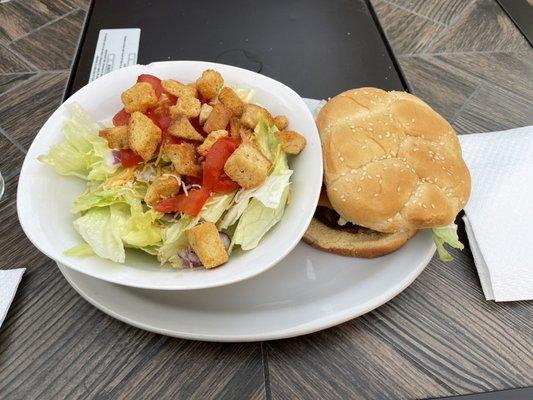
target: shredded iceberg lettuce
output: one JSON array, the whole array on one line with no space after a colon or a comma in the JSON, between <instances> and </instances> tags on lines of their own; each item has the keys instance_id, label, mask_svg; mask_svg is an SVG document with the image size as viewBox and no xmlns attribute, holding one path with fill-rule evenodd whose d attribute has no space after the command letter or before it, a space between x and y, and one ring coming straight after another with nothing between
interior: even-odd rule
<instances>
[{"instance_id":1,"label":"shredded iceberg lettuce","mask_svg":"<svg viewBox=\"0 0 533 400\"><path fill-rule=\"evenodd\" d=\"M182 216L178 221L168 226L162 233L163 239L163 243L158 251L158 260L163 264L167 262L173 266L178 268L182 266L181 260L178 255L178 251L188 246L188 241L185 232L199 223L199 217Z\"/></svg>"},{"instance_id":2,"label":"shredded iceberg lettuce","mask_svg":"<svg viewBox=\"0 0 533 400\"><path fill-rule=\"evenodd\" d=\"M76 176L82 179L93 181L105 180L107 176L113 173L117 167L113 165L113 157L105 139L101 138L98 134L98 126L88 113L77 104L73 103L66 106L71 117L64 124L62 130L65 138L57 144L51 147L48 154L39 156L38 159L42 162L53 166L58 174Z\"/></svg>"},{"instance_id":3,"label":"shredded iceberg lettuce","mask_svg":"<svg viewBox=\"0 0 533 400\"><path fill-rule=\"evenodd\" d=\"M281 219L284 212L289 192L289 187L286 187L283 192L278 207L274 208L265 207L261 202L256 199L252 199L242 214L239 220L232 239L231 248L235 244L240 245L242 250L250 250L256 247L264 235Z\"/></svg>"},{"instance_id":4,"label":"shredded iceberg lettuce","mask_svg":"<svg viewBox=\"0 0 533 400\"><path fill-rule=\"evenodd\" d=\"M235 195L235 191L230 193L221 195L215 195L210 198L206 203L203 209L200 214L200 218L208 222L217 223L224 213L231 205Z\"/></svg>"},{"instance_id":5,"label":"shredded iceberg lettuce","mask_svg":"<svg viewBox=\"0 0 533 400\"><path fill-rule=\"evenodd\" d=\"M446 244L452 247L460 250L464 249L464 245L460 242L457 233L457 225L453 224L443 227L433 228L432 230L434 242L435 242L439 256L442 261L453 261L453 256L448 252L444 246Z\"/></svg>"},{"instance_id":6,"label":"shredded iceberg lettuce","mask_svg":"<svg viewBox=\"0 0 533 400\"><path fill-rule=\"evenodd\" d=\"M86 256L95 254L92 248L89 244L85 243L81 243L65 251L64 254L68 256L77 257L84 257Z\"/></svg>"}]
</instances>

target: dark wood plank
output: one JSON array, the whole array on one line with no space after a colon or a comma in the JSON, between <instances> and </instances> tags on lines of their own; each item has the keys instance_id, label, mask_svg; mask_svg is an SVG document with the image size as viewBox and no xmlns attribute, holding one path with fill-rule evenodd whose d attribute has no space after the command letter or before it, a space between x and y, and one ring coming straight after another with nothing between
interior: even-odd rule
<instances>
[{"instance_id":1,"label":"dark wood plank","mask_svg":"<svg viewBox=\"0 0 533 400\"><path fill-rule=\"evenodd\" d=\"M411 56L399 58L400 65L413 89L413 93L425 101L448 120L452 120L456 114L474 91L479 83L477 78L470 77L460 70L451 69L448 64L440 62L431 56Z\"/></svg>"},{"instance_id":2,"label":"dark wood plank","mask_svg":"<svg viewBox=\"0 0 533 400\"><path fill-rule=\"evenodd\" d=\"M510 90L506 90L487 83L481 85L456 118L453 124L458 131L462 133L472 133L485 132L509 129L524 126L533 125L533 97L527 98L517 94Z\"/></svg>"},{"instance_id":3,"label":"dark wood plank","mask_svg":"<svg viewBox=\"0 0 533 400\"><path fill-rule=\"evenodd\" d=\"M432 60L435 62L444 64L446 69L454 73L460 73L480 82L486 82L512 92L528 98L533 98L533 49L528 51L519 53L504 53L500 52L482 53L446 54L431 56Z\"/></svg>"},{"instance_id":4,"label":"dark wood plank","mask_svg":"<svg viewBox=\"0 0 533 400\"><path fill-rule=\"evenodd\" d=\"M395 53L398 54L409 54L423 52L445 26L419 16L400 8L380 0L375 0L373 3L377 14Z\"/></svg>"},{"instance_id":5,"label":"dark wood plank","mask_svg":"<svg viewBox=\"0 0 533 400\"><path fill-rule=\"evenodd\" d=\"M75 9L73 5L66 0L16 0L0 5L0 43L5 43L18 38Z\"/></svg>"},{"instance_id":6,"label":"dark wood plank","mask_svg":"<svg viewBox=\"0 0 533 400\"><path fill-rule=\"evenodd\" d=\"M493 0L476 0L438 39L427 48L427 52L453 52L476 51L505 51L509 52L518 51L529 51L530 47L527 41L499 5Z\"/></svg>"},{"instance_id":7,"label":"dark wood plank","mask_svg":"<svg viewBox=\"0 0 533 400\"><path fill-rule=\"evenodd\" d=\"M448 0L444 1L440 0L386 0L389 2L417 14L447 25L458 17L474 0Z\"/></svg>"},{"instance_id":8,"label":"dark wood plank","mask_svg":"<svg viewBox=\"0 0 533 400\"><path fill-rule=\"evenodd\" d=\"M0 95L8 91L21 84L35 75L35 73L14 73L12 74L0 75Z\"/></svg>"},{"instance_id":9,"label":"dark wood plank","mask_svg":"<svg viewBox=\"0 0 533 400\"><path fill-rule=\"evenodd\" d=\"M91 2L91 0L70 0L73 5L87 10Z\"/></svg>"},{"instance_id":10,"label":"dark wood plank","mask_svg":"<svg viewBox=\"0 0 533 400\"><path fill-rule=\"evenodd\" d=\"M25 154L18 148L12 143L11 143L1 130L0 133L0 172L4 178L5 181L10 183L9 178L17 176L22 164ZM6 185L9 190L11 185L8 186ZM8 196L6 193L6 198Z\"/></svg>"},{"instance_id":11,"label":"dark wood plank","mask_svg":"<svg viewBox=\"0 0 533 400\"><path fill-rule=\"evenodd\" d=\"M3 128L11 137L19 142L27 149L30 145L35 135L49 116L58 106L62 100L64 89L68 76L67 72L42 73L28 80L8 93L4 94L0 94L0 128Z\"/></svg>"},{"instance_id":12,"label":"dark wood plank","mask_svg":"<svg viewBox=\"0 0 533 400\"><path fill-rule=\"evenodd\" d=\"M15 54L7 48L0 46L0 74L12 73L19 72L26 72L31 71L31 67L17 55Z\"/></svg>"},{"instance_id":13,"label":"dark wood plank","mask_svg":"<svg viewBox=\"0 0 533 400\"><path fill-rule=\"evenodd\" d=\"M86 12L83 10L78 10L73 13L69 14L53 23L26 36L19 40L12 42L9 46L38 68L42 70L57 70L70 68L72 60L77 44Z\"/></svg>"}]
</instances>

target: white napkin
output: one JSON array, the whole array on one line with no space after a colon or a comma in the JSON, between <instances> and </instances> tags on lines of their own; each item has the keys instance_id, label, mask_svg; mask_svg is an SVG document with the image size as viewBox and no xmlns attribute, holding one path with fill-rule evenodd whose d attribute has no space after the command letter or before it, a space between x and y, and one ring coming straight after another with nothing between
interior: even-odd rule
<instances>
[{"instance_id":1,"label":"white napkin","mask_svg":"<svg viewBox=\"0 0 533 400\"><path fill-rule=\"evenodd\" d=\"M0 327L1 327L15 294L25 269L23 267L22 269L0 270Z\"/></svg>"},{"instance_id":2,"label":"white napkin","mask_svg":"<svg viewBox=\"0 0 533 400\"><path fill-rule=\"evenodd\" d=\"M464 158L472 174L472 195L466 207L464 220L469 242L486 300L504 301L533 300L533 294L533 126L499 132L463 135L460 138Z\"/></svg>"}]
</instances>

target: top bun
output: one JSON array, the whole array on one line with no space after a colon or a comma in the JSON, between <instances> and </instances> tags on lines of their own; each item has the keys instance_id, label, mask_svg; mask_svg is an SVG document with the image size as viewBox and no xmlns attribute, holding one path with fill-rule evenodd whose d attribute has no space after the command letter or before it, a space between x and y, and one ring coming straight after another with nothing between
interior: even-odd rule
<instances>
[{"instance_id":1,"label":"top bun","mask_svg":"<svg viewBox=\"0 0 533 400\"><path fill-rule=\"evenodd\" d=\"M328 196L334 209L347 221L381 232L389 233L442 226L452 223L469 198L471 184L469 172L463 160L458 138L449 123L423 101L410 94L402 92L389 92L374 88L360 88L341 93L325 104L318 115L317 124L320 133L323 149L325 183Z\"/></svg>"}]
</instances>

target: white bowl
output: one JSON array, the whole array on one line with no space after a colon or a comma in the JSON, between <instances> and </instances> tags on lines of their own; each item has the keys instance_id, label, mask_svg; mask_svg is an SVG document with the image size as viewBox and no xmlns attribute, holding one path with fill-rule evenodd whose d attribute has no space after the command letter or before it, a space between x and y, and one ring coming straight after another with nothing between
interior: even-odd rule
<instances>
[{"instance_id":1,"label":"white bowl","mask_svg":"<svg viewBox=\"0 0 533 400\"><path fill-rule=\"evenodd\" d=\"M85 86L73 95L54 112L38 133L27 154L20 175L17 197L17 208L20 222L27 236L38 249L54 260L72 269L105 281L133 287L168 290L181 290L207 288L225 285L251 278L276 264L295 247L303 235L313 215L318 199L322 182L322 159L319 135L312 115L299 95L283 84L265 76L246 70L227 65L193 61L172 61L132 66L111 72ZM50 166L40 163L36 158L62 139L61 126L67 115L64 104L76 102L83 106L97 120L109 119L122 107L119 94L134 83L139 74L148 73L164 79L172 78L187 82L194 81L207 67L218 70L228 84L237 84L241 87L255 89L254 100L268 108L274 114L284 114L289 118L290 128L304 134L308 144L302 153L289 162L294 172L292 176L292 199L281 221L267 233L256 249L246 252L233 253L227 264L213 270L193 269L178 270L168 267L161 267L155 257L137 251L127 250L126 263L120 264L94 256L80 258L65 256L64 251L79 243L81 239L73 227L72 222L75 216L69 212L75 198L84 190L85 182L76 178L59 176Z\"/></svg>"}]
</instances>

